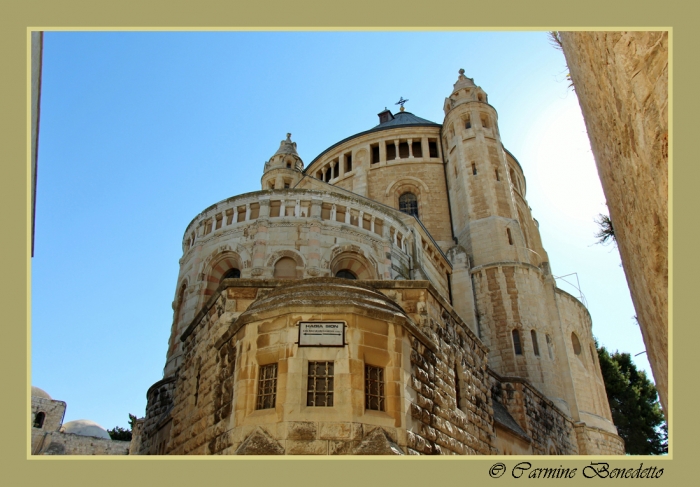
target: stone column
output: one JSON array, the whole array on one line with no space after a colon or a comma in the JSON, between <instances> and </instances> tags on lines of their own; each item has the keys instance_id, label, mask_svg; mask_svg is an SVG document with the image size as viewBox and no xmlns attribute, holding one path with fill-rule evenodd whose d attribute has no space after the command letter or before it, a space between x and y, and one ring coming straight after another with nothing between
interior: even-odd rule
<instances>
[{"instance_id":1,"label":"stone column","mask_svg":"<svg viewBox=\"0 0 700 487\"><path fill-rule=\"evenodd\" d=\"M350 207L346 207L345 218L345 222L346 224L350 224L351 222L351 218Z\"/></svg>"},{"instance_id":2,"label":"stone column","mask_svg":"<svg viewBox=\"0 0 700 487\"><path fill-rule=\"evenodd\" d=\"M270 214L270 202L269 198L262 198L258 201L260 205L258 218L269 218Z\"/></svg>"},{"instance_id":3,"label":"stone column","mask_svg":"<svg viewBox=\"0 0 700 487\"><path fill-rule=\"evenodd\" d=\"M238 219L238 208L236 205L233 209L232 224L233 224L237 223Z\"/></svg>"},{"instance_id":4,"label":"stone column","mask_svg":"<svg viewBox=\"0 0 700 487\"><path fill-rule=\"evenodd\" d=\"M412 159L413 159L412 144L412 139L408 139L408 140L409 158Z\"/></svg>"},{"instance_id":5,"label":"stone column","mask_svg":"<svg viewBox=\"0 0 700 487\"><path fill-rule=\"evenodd\" d=\"M250 203L247 203L246 206L245 221L249 221L250 219L251 212Z\"/></svg>"},{"instance_id":6,"label":"stone column","mask_svg":"<svg viewBox=\"0 0 700 487\"><path fill-rule=\"evenodd\" d=\"M399 149L399 140L397 139L394 140L395 150L395 159L399 159L400 158Z\"/></svg>"}]
</instances>

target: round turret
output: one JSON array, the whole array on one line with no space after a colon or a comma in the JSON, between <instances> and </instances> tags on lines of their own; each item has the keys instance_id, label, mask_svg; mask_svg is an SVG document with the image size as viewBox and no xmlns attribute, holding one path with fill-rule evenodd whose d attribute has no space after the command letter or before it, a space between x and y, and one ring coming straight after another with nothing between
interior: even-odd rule
<instances>
[{"instance_id":1,"label":"round turret","mask_svg":"<svg viewBox=\"0 0 700 487\"><path fill-rule=\"evenodd\" d=\"M291 134L288 132L286 140L281 141L280 146L276 153L265 163L263 176L261 181L262 185L262 189L281 189L293 187L301 178L304 165L296 150L296 143L291 141Z\"/></svg>"}]
</instances>

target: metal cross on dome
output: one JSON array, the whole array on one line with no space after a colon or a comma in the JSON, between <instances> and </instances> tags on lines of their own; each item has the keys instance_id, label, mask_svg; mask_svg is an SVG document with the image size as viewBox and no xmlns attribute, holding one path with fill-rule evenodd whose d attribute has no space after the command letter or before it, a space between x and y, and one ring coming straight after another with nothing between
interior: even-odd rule
<instances>
[{"instance_id":1,"label":"metal cross on dome","mask_svg":"<svg viewBox=\"0 0 700 487\"><path fill-rule=\"evenodd\" d=\"M404 108L404 104L408 101L410 100L406 99L403 99L403 97L400 97L400 100L395 104L397 105L401 105L401 110L405 109Z\"/></svg>"}]
</instances>

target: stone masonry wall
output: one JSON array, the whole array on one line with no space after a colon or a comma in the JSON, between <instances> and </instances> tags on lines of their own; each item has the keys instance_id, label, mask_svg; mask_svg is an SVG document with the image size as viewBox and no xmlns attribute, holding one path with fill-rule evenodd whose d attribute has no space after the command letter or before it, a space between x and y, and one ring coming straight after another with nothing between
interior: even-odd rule
<instances>
[{"instance_id":1,"label":"stone masonry wall","mask_svg":"<svg viewBox=\"0 0 700 487\"><path fill-rule=\"evenodd\" d=\"M615 231L617 243L663 408L667 411L668 365L668 89L668 33L661 31L648 32L560 32L562 46L582 111Z\"/></svg>"},{"instance_id":2,"label":"stone masonry wall","mask_svg":"<svg viewBox=\"0 0 700 487\"><path fill-rule=\"evenodd\" d=\"M566 416L549 400L535 389L527 381L517 378L501 377L491 374L491 384L493 400L501 402L518 424L525 431L532 441L531 446L533 454L549 454L549 446L553 444L559 454L580 454L573 422Z\"/></svg>"},{"instance_id":3,"label":"stone masonry wall","mask_svg":"<svg viewBox=\"0 0 700 487\"><path fill-rule=\"evenodd\" d=\"M44 442L44 446L38 454L47 455L129 455L129 450L130 442L126 441L116 441L108 439L56 432L52 432L47 434Z\"/></svg>"},{"instance_id":4,"label":"stone masonry wall","mask_svg":"<svg viewBox=\"0 0 700 487\"><path fill-rule=\"evenodd\" d=\"M166 432L162 432L164 424L169 422L170 414L173 403L173 392L176 381L176 377L170 377L157 382L150 387L147 393L147 406L146 413L141 430L140 448L138 454L157 454L159 445L161 446Z\"/></svg>"}]
</instances>

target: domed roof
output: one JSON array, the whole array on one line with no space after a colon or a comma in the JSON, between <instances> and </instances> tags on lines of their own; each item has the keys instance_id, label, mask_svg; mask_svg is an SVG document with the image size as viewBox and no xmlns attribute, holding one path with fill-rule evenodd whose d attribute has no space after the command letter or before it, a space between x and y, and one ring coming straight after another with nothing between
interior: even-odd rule
<instances>
[{"instance_id":1,"label":"domed roof","mask_svg":"<svg viewBox=\"0 0 700 487\"><path fill-rule=\"evenodd\" d=\"M307 169L327 153L337 147L352 139L366 135L370 133L398 128L411 127L434 127L438 128L442 125L417 116L410 112L404 111L400 111L392 115L390 111L385 109L383 113L387 113L390 115L388 120L384 121L370 129L353 135L342 140L332 145L319 154L307 167Z\"/></svg>"},{"instance_id":2,"label":"domed roof","mask_svg":"<svg viewBox=\"0 0 700 487\"><path fill-rule=\"evenodd\" d=\"M325 278L309 278L297 281L291 281L289 285L280 286L252 303L246 311L238 318L237 323L241 324L254 321L271 312L278 313L283 310L288 312L302 311L313 307L316 312L335 312L339 309L346 309L351 306L361 310L362 314L371 315L382 319L403 321L408 319L403 309L395 302L369 285L352 280L339 278Z\"/></svg>"},{"instance_id":3,"label":"domed roof","mask_svg":"<svg viewBox=\"0 0 700 487\"><path fill-rule=\"evenodd\" d=\"M52 398L47 392L42 389L38 388L39 387L32 386L31 389L31 396L34 397L38 397L47 399L51 400Z\"/></svg>"},{"instance_id":4,"label":"domed roof","mask_svg":"<svg viewBox=\"0 0 700 487\"><path fill-rule=\"evenodd\" d=\"M76 420L65 423L61 429L61 432L65 433L102 438L107 439L111 439L105 428L91 420L82 419L80 420Z\"/></svg>"},{"instance_id":5,"label":"domed roof","mask_svg":"<svg viewBox=\"0 0 700 487\"><path fill-rule=\"evenodd\" d=\"M388 128L409 125L407 126L416 125L432 125L439 126L439 124L416 116L413 113L405 111L400 111L393 115L393 118L376 126L369 131L381 130Z\"/></svg>"}]
</instances>

